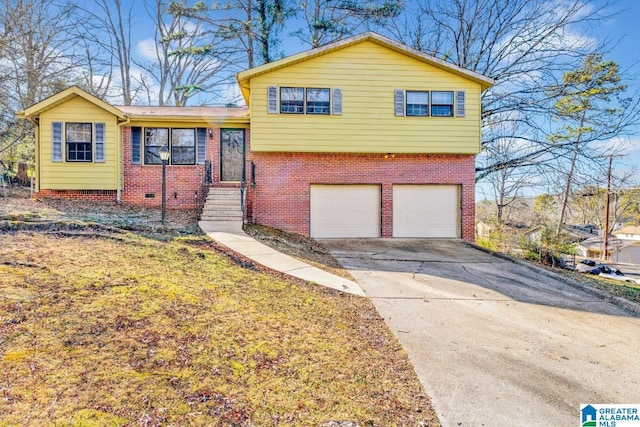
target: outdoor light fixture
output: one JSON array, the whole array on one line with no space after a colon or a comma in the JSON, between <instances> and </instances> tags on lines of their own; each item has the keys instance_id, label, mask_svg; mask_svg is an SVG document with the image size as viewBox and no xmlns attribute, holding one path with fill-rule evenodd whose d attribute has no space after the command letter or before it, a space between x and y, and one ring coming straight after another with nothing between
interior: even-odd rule
<instances>
[{"instance_id":1,"label":"outdoor light fixture","mask_svg":"<svg viewBox=\"0 0 640 427\"><path fill-rule=\"evenodd\" d=\"M170 154L169 150L167 146L162 146L159 151L159 155L162 161L162 198L161 217L161 221L163 225L165 224L166 206L166 165L169 158Z\"/></svg>"},{"instance_id":2,"label":"outdoor light fixture","mask_svg":"<svg viewBox=\"0 0 640 427\"><path fill-rule=\"evenodd\" d=\"M213 139L213 131L212 129L208 129L208 135L210 139Z\"/></svg>"},{"instance_id":3,"label":"outdoor light fixture","mask_svg":"<svg viewBox=\"0 0 640 427\"><path fill-rule=\"evenodd\" d=\"M167 162L169 158L170 153L167 146L162 146L159 151L159 155L161 159L163 162Z\"/></svg>"}]
</instances>

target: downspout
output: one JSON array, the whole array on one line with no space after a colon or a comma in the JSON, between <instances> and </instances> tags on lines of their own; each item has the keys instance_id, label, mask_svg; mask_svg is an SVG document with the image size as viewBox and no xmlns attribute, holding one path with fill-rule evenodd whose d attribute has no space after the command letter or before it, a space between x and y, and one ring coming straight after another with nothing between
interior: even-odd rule
<instances>
[{"instance_id":1,"label":"downspout","mask_svg":"<svg viewBox=\"0 0 640 427\"><path fill-rule=\"evenodd\" d=\"M126 125L130 124L130 118L126 116L126 120L117 124L119 131L117 137L117 141L119 146L116 150L116 161L119 169L117 187L117 203L121 202L122 193L124 182L124 157L123 148L122 127Z\"/></svg>"},{"instance_id":2,"label":"downspout","mask_svg":"<svg viewBox=\"0 0 640 427\"><path fill-rule=\"evenodd\" d=\"M25 118L34 125L35 129L34 135L35 139L35 165L34 172L36 177L34 187L34 193L38 193L40 188L40 128L38 120L30 117Z\"/></svg>"}]
</instances>

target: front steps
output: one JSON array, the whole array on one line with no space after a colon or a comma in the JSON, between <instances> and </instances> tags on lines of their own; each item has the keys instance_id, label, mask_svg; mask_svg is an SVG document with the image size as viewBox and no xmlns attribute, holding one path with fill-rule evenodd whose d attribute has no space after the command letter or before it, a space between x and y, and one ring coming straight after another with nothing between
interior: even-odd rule
<instances>
[{"instance_id":1,"label":"front steps","mask_svg":"<svg viewBox=\"0 0 640 427\"><path fill-rule=\"evenodd\" d=\"M237 222L242 223L243 215L242 213L240 188L234 187L210 187L209 191L201 216L201 221L232 222Z\"/></svg>"}]
</instances>

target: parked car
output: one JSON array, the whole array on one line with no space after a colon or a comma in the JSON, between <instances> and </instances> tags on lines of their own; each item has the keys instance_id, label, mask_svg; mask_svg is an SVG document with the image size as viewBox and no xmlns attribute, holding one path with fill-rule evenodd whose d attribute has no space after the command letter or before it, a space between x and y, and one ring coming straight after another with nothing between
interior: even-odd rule
<instances>
[{"instance_id":1,"label":"parked car","mask_svg":"<svg viewBox=\"0 0 640 427\"><path fill-rule=\"evenodd\" d=\"M640 283L640 281L637 280L633 278L626 276L619 270L615 270L610 273L602 273L604 272L599 273L600 278L601 277L606 278L614 280L622 281L630 283Z\"/></svg>"}]
</instances>

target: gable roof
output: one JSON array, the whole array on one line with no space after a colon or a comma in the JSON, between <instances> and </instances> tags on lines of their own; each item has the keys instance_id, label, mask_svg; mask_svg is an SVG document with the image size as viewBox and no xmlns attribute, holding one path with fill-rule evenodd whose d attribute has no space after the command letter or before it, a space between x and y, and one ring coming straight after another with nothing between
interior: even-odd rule
<instances>
[{"instance_id":1,"label":"gable roof","mask_svg":"<svg viewBox=\"0 0 640 427\"><path fill-rule=\"evenodd\" d=\"M114 115L122 122L132 119L155 119L183 121L212 121L221 120L245 123L249 121L247 108L205 107L186 107L164 106L160 107L148 106L114 106L90 94L77 86L72 86L17 113L18 117L25 118L37 122L40 114L56 107L76 97L80 97Z\"/></svg>"},{"instance_id":2,"label":"gable roof","mask_svg":"<svg viewBox=\"0 0 640 427\"><path fill-rule=\"evenodd\" d=\"M103 109L112 114L122 121L127 120L123 113L123 112L76 86L72 86L37 103L21 111L17 112L17 116L21 118L26 118L37 121L37 118L40 114L66 102L74 98L79 97Z\"/></svg>"},{"instance_id":3,"label":"gable roof","mask_svg":"<svg viewBox=\"0 0 640 427\"><path fill-rule=\"evenodd\" d=\"M357 44L369 41L385 47L410 57L478 83L484 91L495 83L494 79L458 66L422 52L373 32L365 32L360 34L347 38L313 49L301 52L276 61L240 72L236 76L244 96L248 103L249 83L251 78L283 68Z\"/></svg>"},{"instance_id":4,"label":"gable roof","mask_svg":"<svg viewBox=\"0 0 640 427\"><path fill-rule=\"evenodd\" d=\"M640 235L640 226L628 226L623 228L621 228L611 233L615 235L624 234Z\"/></svg>"}]
</instances>

